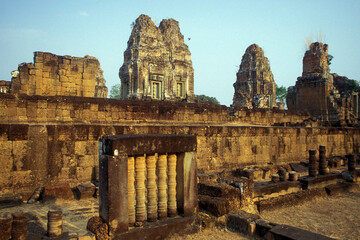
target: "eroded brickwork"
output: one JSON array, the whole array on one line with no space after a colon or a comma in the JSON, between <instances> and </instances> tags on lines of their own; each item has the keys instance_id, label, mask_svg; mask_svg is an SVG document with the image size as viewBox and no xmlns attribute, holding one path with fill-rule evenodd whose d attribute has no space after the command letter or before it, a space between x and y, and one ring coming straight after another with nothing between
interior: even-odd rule
<instances>
[{"instance_id":1,"label":"eroded brickwork","mask_svg":"<svg viewBox=\"0 0 360 240\"><path fill-rule=\"evenodd\" d=\"M247 48L245 53L242 58L240 68L237 74L237 79L233 86L235 90L233 101L233 106L241 106L249 108L271 108L276 107L276 85L270 67L268 60L264 55L264 51L257 44L253 44Z\"/></svg>"},{"instance_id":2,"label":"eroded brickwork","mask_svg":"<svg viewBox=\"0 0 360 240\"><path fill-rule=\"evenodd\" d=\"M11 82L3 80L0 80L0 93L9 93L10 89L10 84Z\"/></svg>"},{"instance_id":3,"label":"eroded brickwork","mask_svg":"<svg viewBox=\"0 0 360 240\"><path fill-rule=\"evenodd\" d=\"M19 65L18 70L12 72L12 76L11 93L16 94L16 93L30 95L55 96L70 96L93 97L107 97L107 88L105 85L105 80L103 77L99 62L95 57L87 56L83 58L67 56L60 56L44 52L34 52L34 63L23 63Z\"/></svg>"},{"instance_id":4,"label":"eroded brickwork","mask_svg":"<svg viewBox=\"0 0 360 240\"><path fill-rule=\"evenodd\" d=\"M344 77L340 77L336 74L330 74L328 62L328 45L322 43L316 42L311 44L309 49L305 54L303 60L303 71L302 76L298 78L294 87L288 87L287 104L289 110L307 111L312 115L316 117L325 123L338 126L341 125L357 125L359 120L359 100L358 93L346 88L345 80Z\"/></svg>"},{"instance_id":5,"label":"eroded brickwork","mask_svg":"<svg viewBox=\"0 0 360 240\"><path fill-rule=\"evenodd\" d=\"M184 42L184 36L180 33L179 23L173 19L163 19L158 28L151 19L151 18L145 15L141 15L135 22L131 35L128 41L128 45L124 55L124 62L119 72L119 76L121 80L121 99L143 99L172 100L192 102L194 99L194 71L192 66L191 55L187 45Z\"/></svg>"},{"instance_id":6,"label":"eroded brickwork","mask_svg":"<svg viewBox=\"0 0 360 240\"><path fill-rule=\"evenodd\" d=\"M52 184L68 183L72 186L91 180L96 175L94 167L98 166L98 140L105 135L130 134L188 134L197 136L197 164L199 172L209 172L234 169L244 166L263 166L283 164L293 162L305 161L308 157L308 150L317 149L321 146L326 146L326 156L341 156L351 153L360 151L360 129L310 128L258 127L234 126L196 126L165 124L158 126L134 124L129 124L103 125L82 125L78 124L70 125L60 125L0 124L0 165L0 195L8 193L27 192L31 194L37 187Z\"/></svg>"}]
</instances>

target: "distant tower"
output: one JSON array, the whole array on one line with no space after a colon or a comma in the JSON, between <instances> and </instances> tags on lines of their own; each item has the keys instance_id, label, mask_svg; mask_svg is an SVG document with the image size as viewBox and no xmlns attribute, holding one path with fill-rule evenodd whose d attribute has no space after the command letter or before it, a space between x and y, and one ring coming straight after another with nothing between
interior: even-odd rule
<instances>
[{"instance_id":1,"label":"distant tower","mask_svg":"<svg viewBox=\"0 0 360 240\"><path fill-rule=\"evenodd\" d=\"M240 68L237 74L237 79L233 86L234 86L235 91L233 99L233 106L243 106L249 108L271 108L276 107L276 84L275 84L268 60L264 55L263 51L257 44L253 44L247 48L241 62Z\"/></svg>"},{"instance_id":2,"label":"distant tower","mask_svg":"<svg viewBox=\"0 0 360 240\"><path fill-rule=\"evenodd\" d=\"M179 23L173 19L162 20L158 28L151 19L151 18L145 15L140 15L136 21L129 39L127 48L124 53L124 62L120 69L119 74L121 81L121 99L145 99L166 100L181 101L185 100L189 102L194 101L194 71L192 66L191 55L187 45L184 42L184 38L180 31Z\"/></svg>"}]
</instances>

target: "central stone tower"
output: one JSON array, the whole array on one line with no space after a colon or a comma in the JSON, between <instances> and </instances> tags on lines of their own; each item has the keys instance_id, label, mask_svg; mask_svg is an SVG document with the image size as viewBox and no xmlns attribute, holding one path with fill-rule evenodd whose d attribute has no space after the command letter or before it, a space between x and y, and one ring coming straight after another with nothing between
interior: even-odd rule
<instances>
[{"instance_id":1,"label":"central stone tower","mask_svg":"<svg viewBox=\"0 0 360 240\"><path fill-rule=\"evenodd\" d=\"M145 15L141 15L136 20L130 37L127 44L127 48L124 53L124 62L119 72L119 76L121 81L121 99L150 99L161 100L184 101L190 102L194 101L194 71L192 66L191 55L187 45L184 42L184 38L180 31L179 24L176 20L172 19L162 20L158 28L151 19L151 18Z\"/></svg>"},{"instance_id":2,"label":"central stone tower","mask_svg":"<svg viewBox=\"0 0 360 240\"><path fill-rule=\"evenodd\" d=\"M233 106L241 106L249 108L272 108L276 106L276 85L267 59L264 55L262 48L255 44L251 44L246 50L242 58L241 64L237 75L237 79L233 86L235 91L233 99Z\"/></svg>"}]
</instances>

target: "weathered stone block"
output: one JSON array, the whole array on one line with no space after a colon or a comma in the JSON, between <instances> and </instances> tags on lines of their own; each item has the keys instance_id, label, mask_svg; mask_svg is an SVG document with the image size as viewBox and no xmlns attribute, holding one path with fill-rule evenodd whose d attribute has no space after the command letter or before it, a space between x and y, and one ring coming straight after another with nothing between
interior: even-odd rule
<instances>
[{"instance_id":1,"label":"weathered stone block","mask_svg":"<svg viewBox=\"0 0 360 240\"><path fill-rule=\"evenodd\" d=\"M69 184L61 184L63 185L49 186L45 186L41 197L43 201L54 201L58 199L71 200L75 199L74 198L74 196L73 192L72 192Z\"/></svg>"},{"instance_id":2,"label":"weathered stone block","mask_svg":"<svg viewBox=\"0 0 360 240\"><path fill-rule=\"evenodd\" d=\"M79 185L75 188L75 192L77 196L77 198L81 200L81 199L92 198L93 198L96 190L96 188L94 184L90 182L86 182L88 183L83 183Z\"/></svg>"},{"instance_id":3,"label":"weathered stone block","mask_svg":"<svg viewBox=\"0 0 360 240\"><path fill-rule=\"evenodd\" d=\"M235 230L245 234L249 234L249 231L250 223L255 221L255 220L259 219L259 216L254 214L247 213L247 212L242 211L235 214L229 214L227 224L228 227Z\"/></svg>"}]
</instances>

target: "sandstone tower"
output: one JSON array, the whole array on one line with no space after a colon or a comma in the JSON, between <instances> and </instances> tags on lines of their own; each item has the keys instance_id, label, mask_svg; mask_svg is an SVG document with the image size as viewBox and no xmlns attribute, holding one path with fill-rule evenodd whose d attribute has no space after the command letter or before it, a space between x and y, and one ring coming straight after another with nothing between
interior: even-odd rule
<instances>
[{"instance_id":1,"label":"sandstone tower","mask_svg":"<svg viewBox=\"0 0 360 240\"><path fill-rule=\"evenodd\" d=\"M162 20L158 28L151 19L151 18L145 15L140 15L136 20L130 37L128 41L128 46L124 53L124 62L119 72L119 76L121 80L121 99L146 99L184 101L192 102L194 99L194 71L192 66L191 55L187 45L184 42L184 38L180 31L179 23L173 19Z\"/></svg>"},{"instance_id":2,"label":"sandstone tower","mask_svg":"<svg viewBox=\"0 0 360 240\"><path fill-rule=\"evenodd\" d=\"M328 45L318 42L313 42L305 53L303 60L303 71L302 76L297 78L296 85L288 88L287 105L289 110L293 110L306 111L326 123L333 125L337 125L356 124L359 117L359 100L358 93L353 92L349 89L342 89L341 84L349 80L345 77L341 77L336 74L330 74L330 71L328 61Z\"/></svg>"},{"instance_id":3,"label":"sandstone tower","mask_svg":"<svg viewBox=\"0 0 360 240\"><path fill-rule=\"evenodd\" d=\"M87 56L83 58L78 57L62 56L55 55L51 53L41 52L34 52L34 63L23 63L19 65L18 70L12 72L11 88L10 91L14 94L18 93L22 94L31 95L57 96L99 97L106 98L108 92L102 70L99 62L95 57Z\"/></svg>"},{"instance_id":4,"label":"sandstone tower","mask_svg":"<svg viewBox=\"0 0 360 240\"><path fill-rule=\"evenodd\" d=\"M237 79L233 86L234 86L235 91L233 99L233 106L243 106L249 108L272 108L276 106L276 84L275 84L268 60L264 55L264 51L256 44L253 44L247 48L245 53L242 58L240 68L237 74Z\"/></svg>"}]
</instances>

